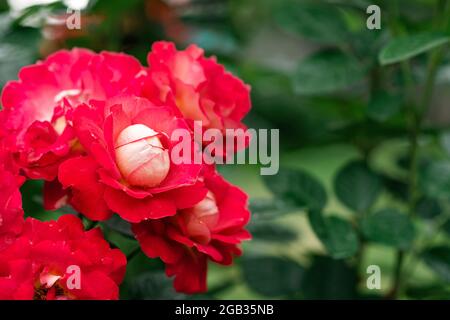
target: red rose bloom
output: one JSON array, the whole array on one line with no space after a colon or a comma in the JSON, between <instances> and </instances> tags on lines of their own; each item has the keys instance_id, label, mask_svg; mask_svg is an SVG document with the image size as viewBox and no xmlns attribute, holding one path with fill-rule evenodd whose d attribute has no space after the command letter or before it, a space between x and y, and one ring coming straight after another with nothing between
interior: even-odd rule
<instances>
[{"instance_id":1,"label":"red rose bloom","mask_svg":"<svg viewBox=\"0 0 450 320\"><path fill-rule=\"evenodd\" d=\"M238 246L242 240L247 240L252 237L244 228L251 216L247 208L247 196L241 190L227 182L216 173L208 173L204 180L208 192L200 202L190 208L179 210L176 216L158 220L149 220L133 225L133 230L145 254L152 258L160 257L166 264L166 273L170 276L175 275L174 287L178 291L188 293L206 292L206 282L207 262L208 258L219 264L228 265L232 263L233 255L241 255L241 250Z\"/></svg>"},{"instance_id":2,"label":"red rose bloom","mask_svg":"<svg viewBox=\"0 0 450 320\"><path fill-rule=\"evenodd\" d=\"M71 152L77 150L71 126L71 112L78 104L94 99L105 99L121 93L140 93L140 77L146 73L136 58L122 54L104 52L97 54L85 49L74 49L70 51L60 51L50 56L44 61L22 68L19 74L19 80L9 82L3 89L1 100L4 109L1 116L1 124L8 137L8 144L18 163L30 178L51 180L56 177L59 162Z\"/></svg>"},{"instance_id":3,"label":"red rose bloom","mask_svg":"<svg viewBox=\"0 0 450 320\"><path fill-rule=\"evenodd\" d=\"M245 128L241 121L251 108L250 95L250 87L234 76L226 71L224 67L216 62L215 57L205 58L203 50L194 45L189 46L186 50L178 51L173 43L167 42L155 42L148 56L149 71L144 86L143 94L156 104L175 105L184 117L192 121L201 121L204 129L213 128L223 130L229 128Z\"/></svg>"},{"instance_id":4,"label":"red rose bloom","mask_svg":"<svg viewBox=\"0 0 450 320\"><path fill-rule=\"evenodd\" d=\"M127 221L136 223L146 219L155 219L174 215L178 209L190 207L204 197L206 190L198 179L201 168L200 164L175 164L169 156L175 142L170 140L172 132L177 129L190 130L184 120L175 116L170 108L153 106L146 98L129 97L118 97L107 102L92 102L90 106L86 105L79 106L74 112L73 123L77 136L87 155L70 159L61 164L59 171L59 180L64 188L69 188L71 205L94 221L108 219L114 211Z\"/></svg>"},{"instance_id":5,"label":"red rose bloom","mask_svg":"<svg viewBox=\"0 0 450 320\"><path fill-rule=\"evenodd\" d=\"M117 249L110 249L108 244L103 238L99 228L84 232L81 221L74 216L64 215L56 221L48 222L43 222L30 218L25 221L23 233L9 246L0 252L0 299L15 299L22 300L35 299L42 300L65 299L118 299L119 291L118 286L124 277L126 264L126 257Z\"/></svg>"},{"instance_id":6,"label":"red rose bloom","mask_svg":"<svg viewBox=\"0 0 450 320\"><path fill-rule=\"evenodd\" d=\"M0 165L0 178L1 182L0 187L0 250L1 250L8 245L13 242L15 237L21 232L23 223L23 215L21 194L19 190L20 185L23 183L23 178L5 169L3 162Z\"/></svg>"}]
</instances>

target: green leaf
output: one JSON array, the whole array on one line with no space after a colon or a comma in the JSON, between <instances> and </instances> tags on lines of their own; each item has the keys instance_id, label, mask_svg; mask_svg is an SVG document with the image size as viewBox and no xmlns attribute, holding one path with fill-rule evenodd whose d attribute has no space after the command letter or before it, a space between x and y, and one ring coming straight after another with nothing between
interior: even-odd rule
<instances>
[{"instance_id":1,"label":"green leaf","mask_svg":"<svg viewBox=\"0 0 450 320\"><path fill-rule=\"evenodd\" d=\"M383 185L390 194L397 199L403 201L407 201L409 197L409 191L408 184L402 179L394 178L387 175L382 174L381 177L383 181Z\"/></svg>"},{"instance_id":2,"label":"green leaf","mask_svg":"<svg viewBox=\"0 0 450 320\"><path fill-rule=\"evenodd\" d=\"M29 28L18 27L14 29L9 29L4 32L3 36L1 36L2 31L0 31L0 88L4 86L7 81L17 79L17 74L21 67L35 62L37 56L38 46L38 42L40 38L39 31L35 29Z\"/></svg>"},{"instance_id":3,"label":"green leaf","mask_svg":"<svg viewBox=\"0 0 450 320\"><path fill-rule=\"evenodd\" d=\"M1 13L0 16L0 38L1 38L10 31L10 28L12 24L13 20L9 13Z\"/></svg>"},{"instance_id":4,"label":"green leaf","mask_svg":"<svg viewBox=\"0 0 450 320\"><path fill-rule=\"evenodd\" d=\"M383 29L379 30L372 30L368 31L366 27L366 22L365 18L363 24L364 24L363 28L357 31L352 33L351 44L350 44L353 48L354 52L356 56L368 61L371 66L378 64L378 57L380 50L389 38L388 31Z\"/></svg>"},{"instance_id":5,"label":"green leaf","mask_svg":"<svg viewBox=\"0 0 450 320\"><path fill-rule=\"evenodd\" d=\"M348 34L347 26L343 16L339 10L335 6L311 2L286 1L282 1L276 9L274 14L276 21L280 26L288 31L292 32L310 40L320 43L329 44L337 44L345 41Z\"/></svg>"},{"instance_id":6,"label":"green leaf","mask_svg":"<svg viewBox=\"0 0 450 320\"><path fill-rule=\"evenodd\" d=\"M308 173L302 170L289 169L285 168L281 168L277 175L267 176L262 176L266 185L276 197L283 200L288 204L304 207L311 210L321 210L325 205L327 201L327 197L325 189L319 181Z\"/></svg>"},{"instance_id":7,"label":"green leaf","mask_svg":"<svg viewBox=\"0 0 450 320\"><path fill-rule=\"evenodd\" d=\"M381 51L379 55L379 60L382 65L390 64L406 60L420 54L439 46L447 43L450 39L447 35L439 33L423 33L421 34L411 35L391 40Z\"/></svg>"},{"instance_id":8,"label":"green leaf","mask_svg":"<svg viewBox=\"0 0 450 320\"><path fill-rule=\"evenodd\" d=\"M442 212L442 208L440 202L435 199L430 198L426 197L422 197L417 203L416 210L417 214L424 219L433 219L438 216Z\"/></svg>"},{"instance_id":9,"label":"green leaf","mask_svg":"<svg viewBox=\"0 0 450 320\"><path fill-rule=\"evenodd\" d=\"M249 207L252 214L252 221L259 220L269 220L277 218L285 214L289 213L293 211L298 210L298 206L290 205L283 201L278 199L271 199L258 198L254 199L250 199L250 203Z\"/></svg>"},{"instance_id":10,"label":"green leaf","mask_svg":"<svg viewBox=\"0 0 450 320\"><path fill-rule=\"evenodd\" d=\"M242 265L243 274L247 284L251 289L258 293L268 297L295 297L295 295L299 293L301 283L303 279L304 269L297 263L291 260L274 257L243 257Z\"/></svg>"},{"instance_id":11,"label":"green leaf","mask_svg":"<svg viewBox=\"0 0 450 320\"><path fill-rule=\"evenodd\" d=\"M442 227L443 231L448 235L450 235L450 220L447 220Z\"/></svg>"},{"instance_id":12,"label":"green leaf","mask_svg":"<svg viewBox=\"0 0 450 320\"><path fill-rule=\"evenodd\" d=\"M438 246L429 249L424 252L423 256L425 263L445 281L450 284L450 247L446 246Z\"/></svg>"},{"instance_id":13,"label":"green leaf","mask_svg":"<svg viewBox=\"0 0 450 320\"><path fill-rule=\"evenodd\" d=\"M285 243L293 241L297 238L297 234L294 230L287 226L271 222L269 223L251 223L248 228L252 235L253 240L265 241L273 243Z\"/></svg>"},{"instance_id":14,"label":"green leaf","mask_svg":"<svg viewBox=\"0 0 450 320\"><path fill-rule=\"evenodd\" d=\"M134 237L133 238L126 236L111 229L109 229L103 224L101 224L100 227L103 233L104 237L108 242L122 251L126 256L130 255L130 258L132 258L140 253L139 250L140 249L139 245Z\"/></svg>"},{"instance_id":15,"label":"green leaf","mask_svg":"<svg viewBox=\"0 0 450 320\"><path fill-rule=\"evenodd\" d=\"M27 180L21 187L22 200L23 204L23 208L26 215L29 214L37 215L45 211L43 207L43 203L42 194L44 185L43 181L37 180Z\"/></svg>"},{"instance_id":16,"label":"green leaf","mask_svg":"<svg viewBox=\"0 0 450 320\"><path fill-rule=\"evenodd\" d=\"M367 112L368 117L374 120L381 122L385 121L389 119L395 115L399 113L402 103L401 97L387 93L389 92L382 91L374 94L371 98L368 105Z\"/></svg>"},{"instance_id":17,"label":"green leaf","mask_svg":"<svg viewBox=\"0 0 450 320\"><path fill-rule=\"evenodd\" d=\"M314 256L312 265L305 271L304 280L302 284L302 295L307 299L354 299L356 295L357 277L356 270L348 265L344 260L335 260L327 257L319 256Z\"/></svg>"},{"instance_id":18,"label":"green leaf","mask_svg":"<svg viewBox=\"0 0 450 320\"><path fill-rule=\"evenodd\" d=\"M450 133L449 131L445 131L447 132L442 133L440 137L440 142L442 147L447 154L450 155Z\"/></svg>"},{"instance_id":19,"label":"green leaf","mask_svg":"<svg viewBox=\"0 0 450 320\"><path fill-rule=\"evenodd\" d=\"M446 161L439 161L437 162L432 162L426 165L421 173L420 177L420 181L421 187L426 195L431 198L442 199L450 199L450 162Z\"/></svg>"},{"instance_id":20,"label":"green leaf","mask_svg":"<svg viewBox=\"0 0 450 320\"><path fill-rule=\"evenodd\" d=\"M411 298L418 300L447 300L450 296L450 285L440 284L431 284L429 285L420 285L408 286L406 289L406 295Z\"/></svg>"},{"instance_id":21,"label":"green leaf","mask_svg":"<svg viewBox=\"0 0 450 320\"><path fill-rule=\"evenodd\" d=\"M409 248L415 236L415 229L410 218L405 214L400 213L394 209L382 209L373 214L367 216L362 220L361 225L362 231L367 239L377 243L383 244L405 250Z\"/></svg>"},{"instance_id":22,"label":"green leaf","mask_svg":"<svg viewBox=\"0 0 450 320\"><path fill-rule=\"evenodd\" d=\"M308 57L301 61L294 75L294 88L297 93L303 95L309 95L326 94L345 89L353 85L362 80L365 74L362 67L358 61L353 58L348 56L341 52L335 51L322 51Z\"/></svg>"},{"instance_id":23,"label":"green leaf","mask_svg":"<svg viewBox=\"0 0 450 320\"><path fill-rule=\"evenodd\" d=\"M153 272L148 272L141 274L130 281L128 288L128 297L131 299L149 300L162 299L186 299L185 294L177 293L173 287L172 283L172 279L168 278L163 271L155 271Z\"/></svg>"},{"instance_id":24,"label":"green leaf","mask_svg":"<svg viewBox=\"0 0 450 320\"><path fill-rule=\"evenodd\" d=\"M127 237L131 237L134 238L134 235L131 229L131 227L130 223L122 219L117 215L113 215L111 218L103 222L107 227Z\"/></svg>"},{"instance_id":25,"label":"green leaf","mask_svg":"<svg viewBox=\"0 0 450 320\"><path fill-rule=\"evenodd\" d=\"M335 192L340 201L353 210L357 212L361 212L370 208L374 203L376 201L382 190L382 182L380 177L372 171L361 161L353 161L344 166L337 174L334 181Z\"/></svg>"},{"instance_id":26,"label":"green leaf","mask_svg":"<svg viewBox=\"0 0 450 320\"><path fill-rule=\"evenodd\" d=\"M56 211L46 211L43 206L43 197L42 195L44 182L40 180L28 180L20 187L22 198L24 213L26 217L32 217L42 221L46 221L55 220L59 218L61 214L66 213L72 214L75 212L64 212L68 209L65 207L61 208Z\"/></svg>"},{"instance_id":27,"label":"green leaf","mask_svg":"<svg viewBox=\"0 0 450 320\"><path fill-rule=\"evenodd\" d=\"M234 38L232 33L221 30L218 30L202 28L192 33L192 35L189 41L196 44L203 49L208 52L213 52L216 54L231 55L235 53L239 48L235 38Z\"/></svg>"},{"instance_id":28,"label":"green leaf","mask_svg":"<svg viewBox=\"0 0 450 320\"><path fill-rule=\"evenodd\" d=\"M336 216L323 217L322 214L316 211L311 211L308 215L311 226L318 237L321 240L331 257L338 259L347 258L356 254L359 248L359 241L358 236L352 225L348 221Z\"/></svg>"},{"instance_id":29,"label":"green leaf","mask_svg":"<svg viewBox=\"0 0 450 320\"><path fill-rule=\"evenodd\" d=\"M359 244L358 237L355 230L352 226L348 221L335 216L325 218L325 224L328 231L326 237L322 239L326 248L331 256L336 259L340 259L350 257L356 254L359 248Z\"/></svg>"}]
</instances>

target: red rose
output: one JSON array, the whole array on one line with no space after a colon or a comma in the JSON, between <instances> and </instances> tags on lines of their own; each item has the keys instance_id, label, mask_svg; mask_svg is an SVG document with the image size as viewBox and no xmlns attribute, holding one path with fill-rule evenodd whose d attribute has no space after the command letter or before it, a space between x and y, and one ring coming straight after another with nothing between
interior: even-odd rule
<instances>
[{"instance_id":1,"label":"red rose","mask_svg":"<svg viewBox=\"0 0 450 320\"><path fill-rule=\"evenodd\" d=\"M0 250L9 245L22 230L23 220L22 200L19 188L23 182L23 178L5 169L2 161L0 164L0 178L1 182L0 187Z\"/></svg>"},{"instance_id":2,"label":"red rose","mask_svg":"<svg viewBox=\"0 0 450 320\"><path fill-rule=\"evenodd\" d=\"M160 257L166 264L166 273L170 276L175 275L174 285L177 291L188 293L206 292L206 282L207 262L208 258L219 264L228 265L232 263L233 255L241 255L241 250L238 246L242 240L247 240L252 237L244 228L251 216L247 208L247 196L241 190L227 182L216 173L208 173L205 177L204 182L209 191L202 200L192 207L178 211L177 215L159 220L149 220L133 225L133 230L145 254L152 258Z\"/></svg>"},{"instance_id":3,"label":"red rose","mask_svg":"<svg viewBox=\"0 0 450 320\"><path fill-rule=\"evenodd\" d=\"M250 87L244 83L238 78L227 72L223 66L217 63L215 57L205 58L203 50L194 45L189 46L186 50L178 51L173 43L160 41L153 44L152 49L148 56L149 71L144 86L143 94L156 104L172 104L176 106L184 117L192 121L199 120L205 129L212 128L223 130L229 128L245 128L241 121L251 108L250 93Z\"/></svg>"},{"instance_id":4,"label":"red rose","mask_svg":"<svg viewBox=\"0 0 450 320\"><path fill-rule=\"evenodd\" d=\"M175 116L170 108L153 106L147 99L129 96L118 97L107 102L92 102L90 106L86 105L79 106L74 112L73 123L77 136L87 155L70 159L61 164L59 171L59 180L64 188L69 188L71 205L94 221L108 219L114 211L127 221L136 223L146 219L155 219L174 215L178 209L190 207L204 197L206 190L198 179L201 168L201 164L175 164L169 156L175 142L170 140L172 132L177 129L190 130L184 120Z\"/></svg>"},{"instance_id":5,"label":"red rose","mask_svg":"<svg viewBox=\"0 0 450 320\"><path fill-rule=\"evenodd\" d=\"M117 249L110 249L108 244L103 238L99 228L84 232L82 222L71 214L60 217L57 221L43 222L30 218L25 221L23 233L9 246L0 252L0 299L37 299L41 300L66 299L118 299L119 291L118 286L124 277L126 264L126 257Z\"/></svg>"},{"instance_id":6,"label":"red rose","mask_svg":"<svg viewBox=\"0 0 450 320\"><path fill-rule=\"evenodd\" d=\"M14 164L9 153L5 152L4 139L0 138L0 178L1 182L0 187L0 250L11 243L17 235L21 232L24 218L23 215L21 194L19 189L25 179L18 174L18 169Z\"/></svg>"},{"instance_id":7,"label":"red rose","mask_svg":"<svg viewBox=\"0 0 450 320\"><path fill-rule=\"evenodd\" d=\"M121 93L140 93L140 78L145 72L143 68L135 58L122 54L104 52L97 54L85 49L74 49L70 51L62 50L50 56L44 61L22 68L19 74L19 80L9 82L3 89L1 100L4 109L1 116L1 125L7 134L9 149L13 152L17 162L30 178L50 180L56 178L58 165L71 151L78 151L71 126L71 112L78 104L94 99L105 99Z\"/></svg>"}]
</instances>

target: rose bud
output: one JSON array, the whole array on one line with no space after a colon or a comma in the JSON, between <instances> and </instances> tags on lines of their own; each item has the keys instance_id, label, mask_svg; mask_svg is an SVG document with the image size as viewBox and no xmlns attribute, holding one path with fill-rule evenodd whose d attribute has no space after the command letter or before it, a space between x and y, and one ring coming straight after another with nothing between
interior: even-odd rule
<instances>
[{"instance_id":1,"label":"rose bud","mask_svg":"<svg viewBox=\"0 0 450 320\"><path fill-rule=\"evenodd\" d=\"M204 244L208 243L211 239L211 234L210 230L216 226L218 219L219 215L219 210L213 193L209 191L204 199L197 204L193 207L184 211L186 222L187 227L187 231L191 238L196 240L198 242Z\"/></svg>"},{"instance_id":2,"label":"rose bud","mask_svg":"<svg viewBox=\"0 0 450 320\"><path fill-rule=\"evenodd\" d=\"M121 173L128 183L133 186L146 187L154 187L159 185L167 176L170 168L170 160L168 150L164 148L159 137L157 132L142 124L136 124L126 127L119 135L115 144L115 153L117 165Z\"/></svg>"}]
</instances>

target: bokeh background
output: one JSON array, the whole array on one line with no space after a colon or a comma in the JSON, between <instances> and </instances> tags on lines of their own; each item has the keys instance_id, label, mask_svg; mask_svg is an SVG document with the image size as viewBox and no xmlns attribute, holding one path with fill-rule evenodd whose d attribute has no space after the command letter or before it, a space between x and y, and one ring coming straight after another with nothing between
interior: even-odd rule
<instances>
[{"instance_id":1,"label":"bokeh background","mask_svg":"<svg viewBox=\"0 0 450 320\"><path fill-rule=\"evenodd\" d=\"M163 39L175 42L180 49L194 42L251 86L253 107L245 122L251 128L280 128L280 175L261 178L258 165L226 165L219 169L225 177L242 188L250 195L253 218L250 226L254 239L244 245L244 254L231 268L209 264L209 293L189 297L173 291L170 279L165 278L161 262L147 258L137 250L126 226L115 220L101 224L106 238L130 256L126 279L120 293L123 299L257 299L261 298L336 299L396 298L407 299L450 299L450 227L448 210L450 202L450 135L446 132L450 122L450 54L443 50L436 76L434 93L417 134L417 201L413 218L407 214L411 161L411 120L407 111L410 103L420 100L426 78L428 53L416 56L407 64L380 65L379 53L387 43L398 36L434 30L437 17L446 6L446 1L434 0L383 1L347 0L324 1L282 0L76 0L67 1L37 0L0 0L0 87L16 77L19 69L62 48L85 47L95 50L122 51L135 56L144 63L152 42ZM45 212L40 201L42 182L32 181L23 186L25 214L44 219L52 219L65 212ZM366 9L371 3L381 6L381 30L368 30ZM369 290L366 285L367 269L372 264L381 269L381 289ZM66 28L67 8L82 9L80 31ZM411 90L407 90L407 82L402 75L403 65L409 68ZM400 280L397 272L399 252L403 252ZM444 23L439 31L449 32Z\"/></svg>"}]
</instances>

